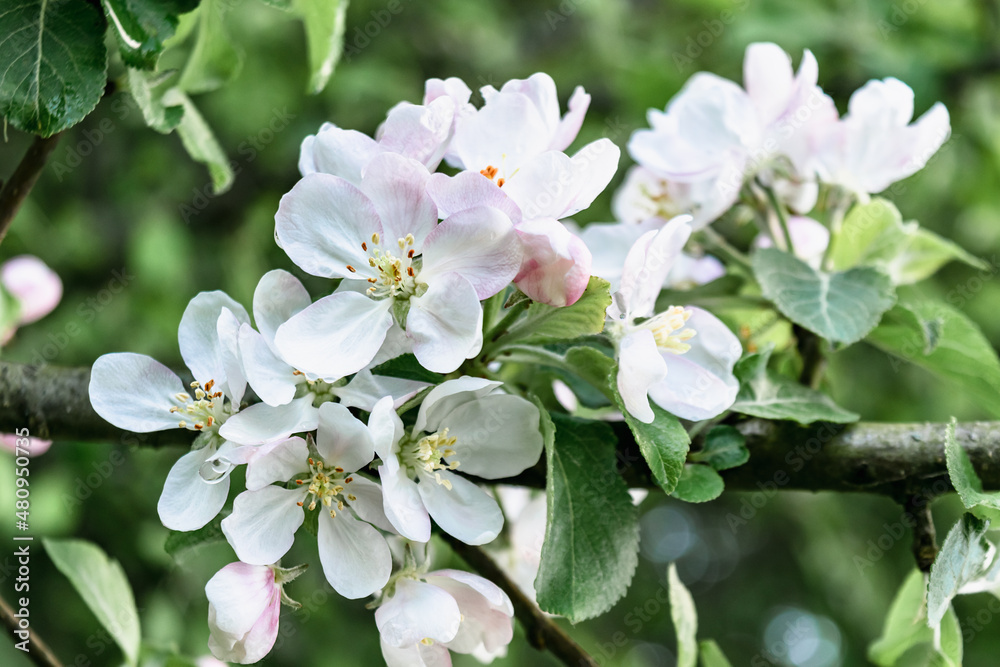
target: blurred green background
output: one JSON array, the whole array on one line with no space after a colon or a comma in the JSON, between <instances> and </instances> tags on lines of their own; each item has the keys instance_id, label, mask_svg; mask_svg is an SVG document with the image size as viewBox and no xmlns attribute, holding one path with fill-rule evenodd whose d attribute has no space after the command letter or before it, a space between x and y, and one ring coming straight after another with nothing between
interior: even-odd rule
<instances>
[{"instance_id":1,"label":"blurred green background","mask_svg":"<svg viewBox=\"0 0 1000 667\"><path fill-rule=\"evenodd\" d=\"M922 173L895 186L890 196L906 216L959 243L997 268L1000 236L1000 5L992 0L710 0L596 0L463 2L402 0L402 11L384 25L385 1L352 0L346 31L347 52L328 88L316 98L304 95L307 77L302 26L255 0L236 0L226 18L231 32L247 53L242 74L234 84L196 100L239 170L232 190L213 198L206 170L188 159L176 136L162 136L144 127L140 113L123 94L106 96L92 116L66 134L2 248L1 260L23 252L39 256L62 276L66 294L54 314L21 330L2 354L9 360L85 366L105 352L133 350L179 366L176 327L187 301L200 290L223 289L248 306L257 280L269 268L284 267L307 279L273 243L273 216L280 197L294 185L299 142L325 121L371 133L398 100L419 101L426 77L461 76L473 89L544 70L555 78L563 101L580 84L594 97L578 145L605 134L623 146L650 107L662 108L693 72L706 69L740 81L743 49L752 41L776 41L798 60L804 47L817 54L821 84L844 111L850 93L870 78L898 77L915 88L918 114L940 99L952 113L953 137ZM878 634L893 593L912 567L908 534L897 538L901 509L886 498L785 492L770 500L743 526L727 522L752 496L733 493L702 507L650 496L643 504L642 558L629 595L605 616L571 629L602 665L649 667L673 664L674 636L662 589L667 563L675 559L698 604L701 638L716 638L734 665L866 665L865 648ZM207 654L205 581L234 555L225 544L194 550L175 563L161 548L167 534L154 508L167 469L181 452L61 442L31 463L33 534L84 537L120 559L135 589L147 639L194 656ZM919 369L894 365L878 350L859 344L833 356L829 388L840 403L873 421L986 419L974 403ZM311 611L283 612L280 644L264 664L347 667L380 664L375 625L362 603L337 599L316 568L290 586L291 597L316 603ZM80 599L37 547L32 572L32 622L67 665L107 665L121 661ZM1000 280L954 263L919 288L955 304L980 324L994 345L1000 344ZM965 665L985 667L998 664L1000 628L984 594L958 598L956 608L967 634ZM31 139L11 129L0 147L0 178L10 174ZM528 648L519 632L503 665L556 665L552 658ZM959 515L952 498L934 504L940 535ZM610 189L579 221L610 220ZM0 665L23 665L26 660L5 641L0 643ZM0 454L0 488L13 489L13 460ZM10 598L10 555L0 555L4 597ZM292 554L315 563L314 546L302 538ZM118 294L108 290L116 271L128 282ZM4 492L0 507L10 517L14 494ZM285 129L271 133L269 124L285 117ZM465 656L456 656L456 665L476 664ZM0 530L9 544L9 521Z\"/></svg>"}]
</instances>

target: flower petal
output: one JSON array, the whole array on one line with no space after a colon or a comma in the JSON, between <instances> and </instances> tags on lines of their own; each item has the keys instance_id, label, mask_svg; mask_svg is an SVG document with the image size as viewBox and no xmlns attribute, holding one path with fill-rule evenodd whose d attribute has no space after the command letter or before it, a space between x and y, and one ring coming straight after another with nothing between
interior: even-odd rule
<instances>
[{"instance_id":1,"label":"flower petal","mask_svg":"<svg viewBox=\"0 0 1000 667\"><path fill-rule=\"evenodd\" d=\"M238 338L240 355L247 381L264 403L274 406L286 404L293 399L301 376L295 375L293 367L277 357L262 335L247 324L243 324L240 329Z\"/></svg>"},{"instance_id":2,"label":"flower petal","mask_svg":"<svg viewBox=\"0 0 1000 667\"><path fill-rule=\"evenodd\" d=\"M358 475L354 475L346 487L346 492L354 496L355 500L347 498L346 504L350 506L361 520L368 522L389 533L396 533L395 529L386 516L384 510L384 502L381 487L376 483Z\"/></svg>"},{"instance_id":3,"label":"flower petal","mask_svg":"<svg viewBox=\"0 0 1000 667\"><path fill-rule=\"evenodd\" d=\"M499 533L503 526L503 515L495 499L474 483L460 476L447 471L440 471L441 480L450 482L451 488L437 482L434 476L423 475L417 487L424 505L433 519L445 532L470 545L481 545L491 542Z\"/></svg>"},{"instance_id":4,"label":"flower petal","mask_svg":"<svg viewBox=\"0 0 1000 667\"><path fill-rule=\"evenodd\" d=\"M307 468L308 448L305 441L299 437L295 437L255 447L247 463L246 476L246 488L250 491L261 489L275 482L286 482L299 472L303 472Z\"/></svg>"},{"instance_id":5,"label":"flower petal","mask_svg":"<svg viewBox=\"0 0 1000 667\"><path fill-rule=\"evenodd\" d=\"M625 260L619 293L627 306L629 320L636 317L647 317L653 314L656 300L669 273L680 254L691 233L690 216L684 215L673 219L657 232L647 232L634 243Z\"/></svg>"},{"instance_id":6,"label":"flower petal","mask_svg":"<svg viewBox=\"0 0 1000 667\"><path fill-rule=\"evenodd\" d=\"M191 531L201 528L218 515L224 505L228 495L230 485L228 475L215 484L203 481L200 471L205 462L216 453L211 446L189 452L181 457L172 467L167 476L157 506L158 514L164 526L172 530L183 531Z\"/></svg>"},{"instance_id":7,"label":"flower petal","mask_svg":"<svg viewBox=\"0 0 1000 667\"><path fill-rule=\"evenodd\" d=\"M393 406L393 401L391 397L384 397L376 402L372 408L368 421L368 428L372 438L376 455L384 461L390 458L395 458L396 445L402 436L404 431L402 422Z\"/></svg>"},{"instance_id":8,"label":"flower petal","mask_svg":"<svg viewBox=\"0 0 1000 667\"><path fill-rule=\"evenodd\" d=\"M460 462L459 469L463 472L487 479L497 479L516 475L538 462L543 448L543 441L539 426L539 410L534 404L520 397L506 394L492 394L459 406L449 414L444 424L449 430L449 435L455 437L454 456L448 459Z\"/></svg>"},{"instance_id":9,"label":"flower petal","mask_svg":"<svg viewBox=\"0 0 1000 667\"><path fill-rule=\"evenodd\" d=\"M366 522L355 519L349 512L341 511L334 518L323 508L320 513L317 538L320 559L327 581L341 595L350 599L359 599L372 594L387 583L392 571L392 557L385 539L376 529Z\"/></svg>"},{"instance_id":10,"label":"flower petal","mask_svg":"<svg viewBox=\"0 0 1000 667\"><path fill-rule=\"evenodd\" d=\"M394 594L376 610L375 619L383 642L391 646L405 647L418 643L425 638L444 643L451 641L458 633L461 621L461 614L458 604L450 594L438 587L431 584L404 577L397 581Z\"/></svg>"},{"instance_id":11,"label":"flower petal","mask_svg":"<svg viewBox=\"0 0 1000 667\"><path fill-rule=\"evenodd\" d=\"M559 123L548 147L549 150L565 150L575 139L581 127L592 97L580 86L577 86L568 102L568 110Z\"/></svg>"},{"instance_id":12,"label":"flower petal","mask_svg":"<svg viewBox=\"0 0 1000 667\"><path fill-rule=\"evenodd\" d=\"M225 396L229 397L234 406L238 406L244 396L247 384L239 349L239 337L242 324L228 307L223 307L216 324L219 346L219 359L226 379L222 389Z\"/></svg>"},{"instance_id":13,"label":"flower petal","mask_svg":"<svg viewBox=\"0 0 1000 667\"><path fill-rule=\"evenodd\" d=\"M521 223L518 230L524 252L523 264L514 279L519 288L533 300L559 307L574 304L585 290L590 278L592 258L586 244L558 221L550 218L541 218Z\"/></svg>"},{"instance_id":14,"label":"flower petal","mask_svg":"<svg viewBox=\"0 0 1000 667\"><path fill-rule=\"evenodd\" d=\"M292 434L314 430L318 423L318 411L313 406L312 394L293 400L287 404L279 406L271 406L264 403L253 405L232 416L221 426L219 433L224 439L245 445L260 445L288 438Z\"/></svg>"},{"instance_id":15,"label":"flower petal","mask_svg":"<svg viewBox=\"0 0 1000 667\"><path fill-rule=\"evenodd\" d=\"M449 649L462 653L471 653L482 644L489 653L496 652L509 644L513 636L512 607L509 599L495 584L475 575L454 570L442 570L427 574L427 582L440 587L455 598L463 617L461 626L455 638L448 643Z\"/></svg>"},{"instance_id":16,"label":"flower petal","mask_svg":"<svg viewBox=\"0 0 1000 667\"><path fill-rule=\"evenodd\" d=\"M436 277L422 296L410 299L411 307L407 317L406 332L413 341L414 354L423 367L434 372L447 373L455 371L465 360L478 354L482 346L482 333L483 311L474 287L469 281L457 274L452 273Z\"/></svg>"},{"instance_id":17,"label":"flower petal","mask_svg":"<svg viewBox=\"0 0 1000 667\"><path fill-rule=\"evenodd\" d=\"M266 273L259 281L253 296L253 314L256 325L267 344L275 354L279 354L273 340L278 327L293 316L310 305L312 301L304 286L295 276L284 270L276 269Z\"/></svg>"},{"instance_id":18,"label":"flower petal","mask_svg":"<svg viewBox=\"0 0 1000 667\"><path fill-rule=\"evenodd\" d=\"M226 382L225 369L222 362L222 348L218 327L218 321L223 308L228 308L240 323L249 322L249 316L242 306L222 291L200 292L190 301L183 314L179 325L178 338L181 355L186 365L191 371L195 379L203 384L210 380L214 380L220 385Z\"/></svg>"},{"instance_id":19,"label":"flower petal","mask_svg":"<svg viewBox=\"0 0 1000 667\"><path fill-rule=\"evenodd\" d=\"M335 387L330 390L339 400L342 405L361 409L370 412L378 401L384 397L389 397L393 399L392 403L397 407L410 398L417 392L429 385L425 382L387 376L375 375L366 369L357 373L346 386Z\"/></svg>"},{"instance_id":20,"label":"flower petal","mask_svg":"<svg viewBox=\"0 0 1000 667\"><path fill-rule=\"evenodd\" d=\"M377 212L382 224L384 238L381 245L398 254L395 246L397 239L403 238L412 233L415 240L414 247L419 254L425 238L436 226L438 218L436 205L427 192L425 187L430 175L426 168L418 161L393 153L384 153L372 159L365 169L361 189L369 197Z\"/></svg>"},{"instance_id":21,"label":"flower petal","mask_svg":"<svg viewBox=\"0 0 1000 667\"><path fill-rule=\"evenodd\" d=\"M428 169L436 169L446 150L451 134L456 112L456 106L454 100L445 98L433 100L422 105L418 105L402 102L390 110L378 136L379 145L384 149L418 161Z\"/></svg>"},{"instance_id":22,"label":"flower petal","mask_svg":"<svg viewBox=\"0 0 1000 667\"><path fill-rule=\"evenodd\" d=\"M418 491L418 485L401 470L395 455L383 460L383 464L378 468L382 487L384 513L389 521L399 534L408 539L418 542L427 542L430 538L430 518Z\"/></svg>"},{"instance_id":23,"label":"flower petal","mask_svg":"<svg viewBox=\"0 0 1000 667\"><path fill-rule=\"evenodd\" d=\"M374 446L371 434L365 424L351 414L347 407L338 403L327 402L319 405L319 420L316 441L317 450L328 465L341 467L348 472L357 471L372 461L374 457Z\"/></svg>"},{"instance_id":24,"label":"flower petal","mask_svg":"<svg viewBox=\"0 0 1000 667\"><path fill-rule=\"evenodd\" d=\"M655 416L648 402L648 394L650 387L657 383L662 383L668 375L667 365L657 348L653 333L647 329L640 329L626 336L619 342L617 386L626 410L636 418L645 423L651 423ZM671 383L675 380L671 377L664 382Z\"/></svg>"},{"instance_id":25,"label":"flower petal","mask_svg":"<svg viewBox=\"0 0 1000 667\"><path fill-rule=\"evenodd\" d=\"M244 562L235 562L227 565L217 572L206 584L205 591L209 604L215 607L215 626L224 632L244 635L250 630L271 603L278 591L273 572L268 566L248 564Z\"/></svg>"},{"instance_id":26,"label":"flower petal","mask_svg":"<svg viewBox=\"0 0 1000 667\"><path fill-rule=\"evenodd\" d=\"M426 645L419 642L403 647L392 647L383 640L380 643L383 658L387 667L452 667L452 662L449 651L444 645L437 643Z\"/></svg>"},{"instance_id":27,"label":"flower petal","mask_svg":"<svg viewBox=\"0 0 1000 667\"><path fill-rule=\"evenodd\" d=\"M7 260L0 268L0 283L20 304L19 324L27 324L38 320L53 310L59 302L63 293L63 287L59 276L40 259L31 255L20 255Z\"/></svg>"},{"instance_id":28,"label":"flower petal","mask_svg":"<svg viewBox=\"0 0 1000 667\"><path fill-rule=\"evenodd\" d=\"M445 218L467 209L484 206L500 209L515 225L521 222L522 216L521 210L507 194L491 180L476 171L464 171L452 176L441 173L432 174L427 183L428 192L438 207L440 217Z\"/></svg>"},{"instance_id":29,"label":"flower petal","mask_svg":"<svg viewBox=\"0 0 1000 667\"><path fill-rule=\"evenodd\" d=\"M489 166L514 171L550 143L550 132L532 100L526 95L519 93L498 94L474 115L459 119L452 143L452 148L466 168L478 171ZM499 173L502 178L506 173Z\"/></svg>"},{"instance_id":30,"label":"flower petal","mask_svg":"<svg viewBox=\"0 0 1000 667\"><path fill-rule=\"evenodd\" d=\"M422 401L414 427L414 432L433 432L448 424L442 424L450 413L465 403L477 400L490 394L497 388L502 386L502 382L469 376L463 376L453 380L448 380L433 388Z\"/></svg>"},{"instance_id":31,"label":"flower petal","mask_svg":"<svg viewBox=\"0 0 1000 667\"><path fill-rule=\"evenodd\" d=\"M187 404L176 399L175 395L186 391L181 379L170 369L148 356L132 353L104 354L94 362L89 385L89 393L92 406L103 419L120 428L136 432L148 432L177 428L180 420L176 414L170 412L170 407Z\"/></svg>"},{"instance_id":32,"label":"flower petal","mask_svg":"<svg viewBox=\"0 0 1000 667\"><path fill-rule=\"evenodd\" d=\"M301 173L305 176L316 172L340 177L356 185L360 184L363 170L370 160L385 150L373 139L361 132L342 129L330 124L325 124L310 142L304 141L299 164Z\"/></svg>"},{"instance_id":33,"label":"flower petal","mask_svg":"<svg viewBox=\"0 0 1000 667\"><path fill-rule=\"evenodd\" d=\"M306 498L306 492L302 489L288 489L271 485L257 490L240 493L234 501L232 513L221 522L222 532L242 562L260 565L268 565L276 562L292 547L295 533L304 520L304 510L296 504Z\"/></svg>"}]
</instances>

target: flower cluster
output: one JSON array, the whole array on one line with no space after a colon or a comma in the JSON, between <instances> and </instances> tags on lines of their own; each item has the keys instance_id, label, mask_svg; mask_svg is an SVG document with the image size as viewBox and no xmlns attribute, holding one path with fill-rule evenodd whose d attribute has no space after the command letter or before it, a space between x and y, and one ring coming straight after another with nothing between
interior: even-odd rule
<instances>
[{"instance_id":1,"label":"flower cluster","mask_svg":"<svg viewBox=\"0 0 1000 667\"><path fill-rule=\"evenodd\" d=\"M331 282L315 301L295 275L278 268L260 278L250 312L222 291L202 292L189 301L177 332L187 378L148 357L131 353L106 354L93 365L89 397L97 413L120 428L141 432L182 429L194 432L194 445L169 471L158 505L159 518L170 530L193 531L216 519L238 559L208 582L210 649L220 659L249 663L264 657L276 639L280 604L295 605L282 588L302 571L279 565L305 531L313 534L325 579L342 597L373 598L384 658L391 665L450 664L449 650L489 659L504 652L512 636L510 599L496 585L470 573L431 569L425 548L435 528L468 545L488 545L503 532L504 512L480 482L513 478L537 463L545 446L542 401L528 394L553 379L524 368L525 358L591 383L607 401L598 417L651 423L662 417L701 422L729 411L740 388L733 371L744 347L727 325L703 308L664 302L660 293L715 281L727 269L691 237L734 206L786 206L802 215L813 209L820 185L861 198L919 169L947 135L947 113L938 106L911 126L912 92L898 81L871 82L855 94L843 119L817 85L816 62L807 51L796 75L786 54L773 44L754 44L747 52L745 88L709 74L697 74L663 112L650 112L651 129L636 131L628 146L636 162L614 202L619 222L578 227L568 218L587 208L615 176L620 150L605 138L567 154L580 129L591 98L578 87L561 115L554 82L545 73L481 89L482 107L472 105L470 89L458 79L428 80L422 104L402 103L391 109L374 137L328 124L302 142L299 166L302 177L281 200L275 216L275 240L300 270ZM819 266L830 236L825 226L805 215L784 220L782 236L766 223L757 245L793 245L806 261ZM598 335L613 375L571 365L568 357L531 346ZM537 555L544 512L535 503L520 538ZM568 413L583 411L573 388L558 380L549 393ZM245 465L245 486L224 514L233 470Z\"/></svg>"}]
</instances>

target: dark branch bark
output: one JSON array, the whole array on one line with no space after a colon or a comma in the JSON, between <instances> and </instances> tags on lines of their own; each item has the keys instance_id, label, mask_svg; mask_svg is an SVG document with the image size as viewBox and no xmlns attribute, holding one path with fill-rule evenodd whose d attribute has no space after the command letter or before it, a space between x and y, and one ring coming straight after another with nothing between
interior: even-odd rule
<instances>
[{"instance_id":1,"label":"dark branch bark","mask_svg":"<svg viewBox=\"0 0 1000 667\"><path fill-rule=\"evenodd\" d=\"M12 175L0 191L0 242L2 242L13 220L25 199L37 180L49 156L54 149L61 135L58 133L47 138L36 137Z\"/></svg>"},{"instance_id":2,"label":"dark branch bark","mask_svg":"<svg viewBox=\"0 0 1000 667\"><path fill-rule=\"evenodd\" d=\"M511 600L515 615L523 627L529 643L540 651L548 651L566 665L572 667L598 667L598 663L585 651L551 618L545 615L533 601L529 599L484 550L476 546L470 546L441 531L439 534L464 561L481 575L499 586Z\"/></svg>"},{"instance_id":3,"label":"dark branch bark","mask_svg":"<svg viewBox=\"0 0 1000 667\"><path fill-rule=\"evenodd\" d=\"M62 665L48 646L39 636L33 627L28 627L29 639L27 656L32 662L40 667L62 667ZM0 599L0 620L16 645L23 640L17 633L22 630L13 610L1 596Z\"/></svg>"}]
</instances>

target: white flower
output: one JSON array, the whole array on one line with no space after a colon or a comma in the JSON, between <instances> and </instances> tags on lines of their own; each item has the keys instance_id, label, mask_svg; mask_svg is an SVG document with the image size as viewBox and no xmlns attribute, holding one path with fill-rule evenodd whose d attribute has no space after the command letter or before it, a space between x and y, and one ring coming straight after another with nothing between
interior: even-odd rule
<instances>
[{"instance_id":1,"label":"white flower","mask_svg":"<svg viewBox=\"0 0 1000 667\"><path fill-rule=\"evenodd\" d=\"M148 356L131 353L106 354L94 361L89 390L91 404L100 416L119 428L142 433L177 428L185 428L199 433L194 449L180 458L168 474L157 510L164 525L173 530L189 531L202 527L216 515L225 503L229 488L229 474L234 466L241 462L239 449L224 441L218 430L239 407L246 385L238 359L237 337L240 324L250 319L244 309L223 292L202 292L190 301L181 319L178 336L181 355L196 381L186 389L176 373Z\"/></svg>"},{"instance_id":2,"label":"white flower","mask_svg":"<svg viewBox=\"0 0 1000 667\"><path fill-rule=\"evenodd\" d=\"M478 353L482 344L482 300L505 288L521 265L521 249L508 216L496 208L481 206L454 214L438 225L437 207L424 190L429 172L419 163L391 153L382 153L366 165L360 189L342 178L319 173L306 176L282 199L276 218L276 238L292 260L309 273L323 277L347 279L338 291L313 303L278 328L274 341L283 358L298 369L322 377L342 377L361 370L375 357L394 321L412 342L414 354L425 368L438 372L453 372L466 359Z\"/></svg>"},{"instance_id":3,"label":"white flower","mask_svg":"<svg viewBox=\"0 0 1000 667\"><path fill-rule=\"evenodd\" d=\"M446 666L451 664L449 650L474 655L482 661L487 662L505 653L513 634L513 608L507 595L495 584L477 575L455 570L438 570L412 578L404 576L395 581L392 594L376 611L375 618L380 634L383 657L389 667L411 667L415 665Z\"/></svg>"},{"instance_id":4,"label":"white flower","mask_svg":"<svg viewBox=\"0 0 1000 667\"><path fill-rule=\"evenodd\" d=\"M542 449L538 408L524 399L495 391L502 383L472 377L464 377L437 385L424 399L411 432L405 435L402 423L387 398L376 405L368 419L377 453L382 462L379 471L383 490L385 514L399 533L411 540L425 542L430 538L430 517L446 532L469 544L484 544L494 539L503 526L503 517L495 500L477 485L453 471L457 470L486 479L498 479L515 475L538 462Z\"/></svg>"},{"instance_id":5,"label":"white flower","mask_svg":"<svg viewBox=\"0 0 1000 667\"><path fill-rule=\"evenodd\" d=\"M235 562L224 567L209 580L205 588L209 604L208 621L210 632L208 646L214 656L221 660L246 664L258 662L269 653L277 637L281 603L299 606L284 595L282 585L294 579L304 570L304 566L289 569Z\"/></svg>"},{"instance_id":6,"label":"white flower","mask_svg":"<svg viewBox=\"0 0 1000 667\"><path fill-rule=\"evenodd\" d=\"M814 219L809 217L792 215L787 218L787 224L796 256L813 268L818 270L821 264L830 240L830 233L826 226ZM764 248L773 247L773 242L768 234L761 233L754 240L754 247Z\"/></svg>"},{"instance_id":7,"label":"white flower","mask_svg":"<svg viewBox=\"0 0 1000 667\"><path fill-rule=\"evenodd\" d=\"M608 309L608 331L616 340L618 366L617 386L627 411L642 422L651 423L654 418L649 399L678 417L696 421L714 417L732 405L740 386L731 371L742 352L739 340L723 323L706 311L697 308L673 306L664 312L654 315L655 302L664 280L690 233L687 215L672 220L660 230L647 232L633 246L625 262L620 288L613 296L613 303ZM650 318L637 323L637 318Z\"/></svg>"},{"instance_id":8,"label":"white flower","mask_svg":"<svg viewBox=\"0 0 1000 667\"><path fill-rule=\"evenodd\" d=\"M368 596L386 584L391 572L391 555L384 537L372 524L387 530L393 529L383 514L381 493L377 484L355 473L373 460L374 446L368 428L339 403L325 403L320 406L316 445L320 458L311 458L305 441L296 437L272 446L248 462L247 490L235 499L232 514L222 521L222 530L241 561L261 565L276 562L291 548L295 533L304 521L306 511L318 511L318 545L320 558L327 580L338 593L352 599ZM271 484L294 479L292 489Z\"/></svg>"}]
</instances>

